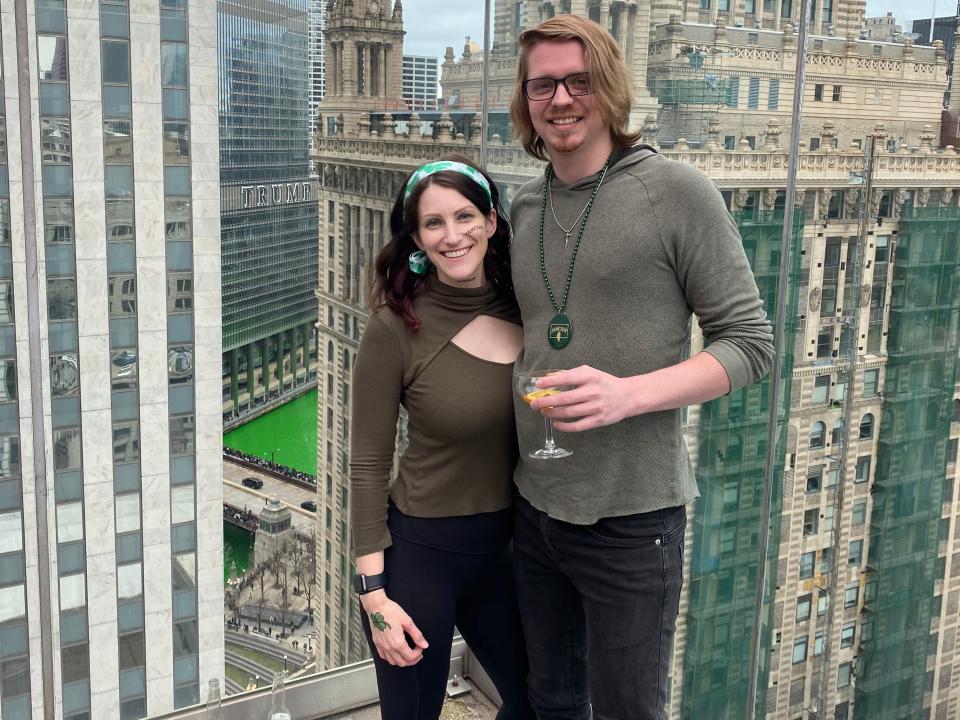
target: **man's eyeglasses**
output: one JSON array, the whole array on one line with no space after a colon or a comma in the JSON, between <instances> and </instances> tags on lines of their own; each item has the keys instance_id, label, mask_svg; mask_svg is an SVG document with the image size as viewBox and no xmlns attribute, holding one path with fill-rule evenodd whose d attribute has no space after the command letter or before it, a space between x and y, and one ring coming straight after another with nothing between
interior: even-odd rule
<instances>
[{"instance_id":1,"label":"man's eyeglasses","mask_svg":"<svg viewBox=\"0 0 960 720\"><path fill-rule=\"evenodd\" d=\"M548 77L534 78L523 81L522 90L527 99L537 101L544 101L552 99L555 95L558 85L562 83L568 95L572 97L588 95L591 91L589 73L582 72L569 75L563 78L556 79Z\"/></svg>"}]
</instances>

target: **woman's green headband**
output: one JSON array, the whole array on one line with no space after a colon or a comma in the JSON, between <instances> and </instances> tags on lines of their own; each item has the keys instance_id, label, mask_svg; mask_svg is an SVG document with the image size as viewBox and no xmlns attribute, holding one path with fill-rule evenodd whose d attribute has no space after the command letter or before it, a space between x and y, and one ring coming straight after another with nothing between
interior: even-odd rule
<instances>
[{"instance_id":1,"label":"woman's green headband","mask_svg":"<svg viewBox=\"0 0 960 720\"><path fill-rule=\"evenodd\" d=\"M492 193L489 183L482 173L466 164L454 161L437 161L423 165L412 174L405 187L404 194L404 207L406 205L412 192L418 183L429 176L442 171L451 171L460 173L467 176L482 188L489 202L493 205Z\"/></svg>"}]
</instances>

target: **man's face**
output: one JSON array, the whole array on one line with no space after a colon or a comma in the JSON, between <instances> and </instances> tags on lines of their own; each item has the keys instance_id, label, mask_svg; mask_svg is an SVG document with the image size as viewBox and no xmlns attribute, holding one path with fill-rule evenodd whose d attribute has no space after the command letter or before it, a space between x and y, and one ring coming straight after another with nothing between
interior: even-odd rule
<instances>
[{"instance_id":1,"label":"man's face","mask_svg":"<svg viewBox=\"0 0 960 720\"><path fill-rule=\"evenodd\" d=\"M605 137L609 137L609 128L597 107L593 94L570 97L564 85L559 82L553 99L541 101L526 99L533 126L538 135L544 140L547 149L552 155L558 153L572 153ZM562 42L544 41L537 44L529 52L527 60L528 70L526 79L549 77L557 80L576 73L587 71L583 47L579 41L571 40Z\"/></svg>"}]
</instances>

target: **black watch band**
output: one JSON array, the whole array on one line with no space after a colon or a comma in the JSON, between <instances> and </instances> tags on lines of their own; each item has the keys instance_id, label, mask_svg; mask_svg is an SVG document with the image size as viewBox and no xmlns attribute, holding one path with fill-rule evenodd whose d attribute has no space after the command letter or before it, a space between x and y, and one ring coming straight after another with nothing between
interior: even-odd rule
<instances>
[{"instance_id":1,"label":"black watch band","mask_svg":"<svg viewBox=\"0 0 960 720\"><path fill-rule=\"evenodd\" d=\"M359 573L354 576L353 583L355 592L360 595L384 588L386 584L386 572L374 575L364 575Z\"/></svg>"}]
</instances>

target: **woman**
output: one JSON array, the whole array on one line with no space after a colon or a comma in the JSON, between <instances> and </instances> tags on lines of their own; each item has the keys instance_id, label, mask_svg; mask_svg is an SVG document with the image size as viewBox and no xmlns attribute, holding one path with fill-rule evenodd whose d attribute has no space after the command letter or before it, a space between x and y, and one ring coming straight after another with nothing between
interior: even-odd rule
<instances>
[{"instance_id":1,"label":"woman","mask_svg":"<svg viewBox=\"0 0 960 720\"><path fill-rule=\"evenodd\" d=\"M526 696L526 657L516 606L510 562L512 472L517 458L511 383L513 363L522 346L519 318L510 280L508 223L499 208L498 190L488 176L464 159L456 158L420 166L407 180L391 212L391 239L377 258L372 309L357 356L353 382L353 435L351 447L352 536L363 625L373 652L384 720L437 720L443 703L454 625L459 630L503 697L500 720L534 718ZM409 433L394 482L390 485L400 405L407 409Z\"/></svg>"}]
</instances>

